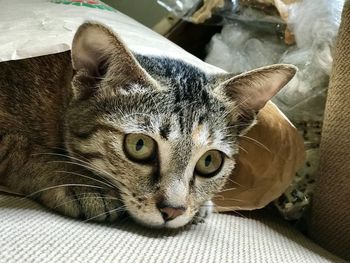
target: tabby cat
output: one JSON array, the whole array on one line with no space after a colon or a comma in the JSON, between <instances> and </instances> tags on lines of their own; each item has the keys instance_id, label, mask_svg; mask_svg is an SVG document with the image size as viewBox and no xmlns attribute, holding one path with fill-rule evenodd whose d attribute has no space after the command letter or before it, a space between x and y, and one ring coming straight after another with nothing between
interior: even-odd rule
<instances>
[{"instance_id":1,"label":"tabby cat","mask_svg":"<svg viewBox=\"0 0 350 263\"><path fill-rule=\"evenodd\" d=\"M235 157L238 153L238 140L255 122L256 114L274 94L278 92L295 74L295 67L287 65L274 65L235 76L231 74L209 75L195 66L170 58L133 54L113 32L104 26L93 22L87 22L80 26L74 38L71 52L0 63L0 184L34 199L49 208L68 216L90 220L109 222L114 221L124 214L147 226L176 228L201 219L209 213L211 205L209 201L224 185L235 165Z\"/></svg>"}]
</instances>

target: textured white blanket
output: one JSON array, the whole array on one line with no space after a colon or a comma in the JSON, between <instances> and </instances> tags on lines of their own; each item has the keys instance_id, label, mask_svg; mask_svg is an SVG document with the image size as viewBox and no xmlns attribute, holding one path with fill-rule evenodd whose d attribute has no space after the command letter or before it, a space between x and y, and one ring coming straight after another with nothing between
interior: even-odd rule
<instances>
[{"instance_id":1,"label":"textured white blanket","mask_svg":"<svg viewBox=\"0 0 350 263\"><path fill-rule=\"evenodd\" d=\"M109 226L87 223L61 216L45 210L33 202L16 197L0 195L0 263L38 262L42 263L65 262L194 262L277 262L307 262L311 263L332 262L343 262L311 242L284 222L263 215L259 220L227 215L213 215L206 223L192 226L188 229L179 232L147 229L129 222L125 222L116 226Z\"/></svg>"}]
</instances>

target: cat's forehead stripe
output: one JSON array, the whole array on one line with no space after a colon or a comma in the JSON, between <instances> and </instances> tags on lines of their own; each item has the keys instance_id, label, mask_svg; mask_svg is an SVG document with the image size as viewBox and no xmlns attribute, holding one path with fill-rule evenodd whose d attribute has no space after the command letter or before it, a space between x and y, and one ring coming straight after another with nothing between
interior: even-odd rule
<instances>
[{"instance_id":1,"label":"cat's forehead stripe","mask_svg":"<svg viewBox=\"0 0 350 263\"><path fill-rule=\"evenodd\" d=\"M168 139L170 132L171 127L170 122L166 122L164 123L163 123L159 129L159 133L162 138L166 140L168 140Z\"/></svg>"},{"instance_id":2,"label":"cat's forehead stripe","mask_svg":"<svg viewBox=\"0 0 350 263\"><path fill-rule=\"evenodd\" d=\"M204 146L208 145L212 143L212 140L210 132L207 125L203 124L196 124L198 125L194 125L194 127L191 136L192 134L192 139L195 145L200 146Z\"/></svg>"},{"instance_id":3,"label":"cat's forehead stripe","mask_svg":"<svg viewBox=\"0 0 350 263\"><path fill-rule=\"evenodd\" d=\"M163 139L171 141L180 141L186 138L194 143L203 145L210 143L208 138L210 137L211 143L220 143L225 141L225 130L219 137L213 131L225 129L227 124L226 111L226 106L215 97L211 92L216 82L212 82L211 78L199 69L183 62L162 57L148 57L140 55L135 56L143 68L161 85L165 87L161 92L156 92L146 89L140 97L138 93L125 95L128 99L137 102L133 105L127 104L125 98L119 97L117 103L118 107L122 107L122 111L125 118L122 125L127 127L129 132L145 132L150 134L155 133ZM192 130L198 125L197 131ZM135 120L133 121L127 120L130 118Z\"/></svg>"}]
</instances>

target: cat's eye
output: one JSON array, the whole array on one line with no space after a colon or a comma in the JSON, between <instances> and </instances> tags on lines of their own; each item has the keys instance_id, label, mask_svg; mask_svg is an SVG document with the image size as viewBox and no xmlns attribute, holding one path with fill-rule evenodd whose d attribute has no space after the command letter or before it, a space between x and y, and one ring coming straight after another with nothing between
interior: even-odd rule
<instances>
[{"instance_id":1,"label":"cat's eye","mask_svg":"<svg viewBox=\"0 0 350 263\"><path fill-rule=\"evenodd\" d=\"M195 167L195 170L198 175L205 177L211 177L215 175L218 172L222 165L223 161L223 157L222 153L216 150L211 150L207 152L198 160L198 161Z\"/></svg>"},{"instance_id":2,"label":"cat's eye","mask_svg":"<svg viewBox=\"0 0 350 263\"><path fill-rule=\"evenodd\" d=\"M124 146L125 150L129 158L136 161L146 161L151 160L155 156L156 146L156 142L150 137L146 135L142 134L129 134L125 136Z\"/></svg>"}]
</instances>

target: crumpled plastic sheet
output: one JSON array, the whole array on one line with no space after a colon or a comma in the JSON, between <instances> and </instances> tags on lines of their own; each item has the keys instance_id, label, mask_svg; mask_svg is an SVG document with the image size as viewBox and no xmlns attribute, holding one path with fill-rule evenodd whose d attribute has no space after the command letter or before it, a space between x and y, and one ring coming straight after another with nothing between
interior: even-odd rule
<instances>
[{"instance_id":1,"label":"crumpled plastic sheet","mask_svg":"<svg viewBox=\"0 0 350 263\"><path fill-rule=\"evenodd\" d=\"M239 24L225 25L221 33L214 36L210 44L206 62L210 63L232 72L241 72L261 66L277 63L288 63L296 65L299 69L296 78L275 97L274 101L291 120L311 120L322 121L327 86L332 64L332 49L334 45L340 21L340 16L344 0L336 0L332 1L320 0L316 2L312 0L305 0L291 5L289 12L289 25L295 34L296 46L289 47L272 34L262 33L258 30L255 31Z\"/></svg>"},{"instance_id":2,"label":"crumpled plastic sheet","mask_svg":"<svg viewBox=\"0 0 350 263\"><path fill-rule=\"evenodd\" d=\"M204 22L210 24L226 24L236 20L248 22L257 22L255 21L270 23L283 23L283 21L280 17L275 14L263 13L258 11L254 8L243 6L242 5L239 0L223 0L223 6L214 9L211 15L213 19L210 19ZM192 16L203 3L203 0L156 0L159 4L175 15L185 20L192 21Z\"/></svg>"},{"instance_id":3,"label":"crumpled plastic sheet","mask_svg":"<svg viewBox=\"0 0 350 263\"><path fill-rule=\"evenodd\" d=\"M262 34L256 31L253 31L246 27L236 23L227 25L224 26L220 34L214 35L208 47L209 51L205 61L209 63L220 67L230 72L239 73L263 66L275 63L279 60L288 47L282 41L278 40L274 34Z\"/></svg>"},{"instance_id":4,"label":"crumpled plastic sheet","mask_svg":"<svg viewBox=\"0 0 350 263\"><path fill-rule=\"evenodd\" d=\"M286 28L285 22L278 14L277 10L271 6L266 8L265 12L255 8L242 4L241 0L213 0L213 2L210 6L214 5L216 7L209 11L207 8L202 9L206 1L200 0L157 0L158 3L174 15L190 22L199 23L204 23L208 25L224 25L238 22L248 27L252 27L259 30L272 33L283 39L284 37L284 32ZM222 7L218 2L223 3Z\"/></svg>"}]
</instances>

